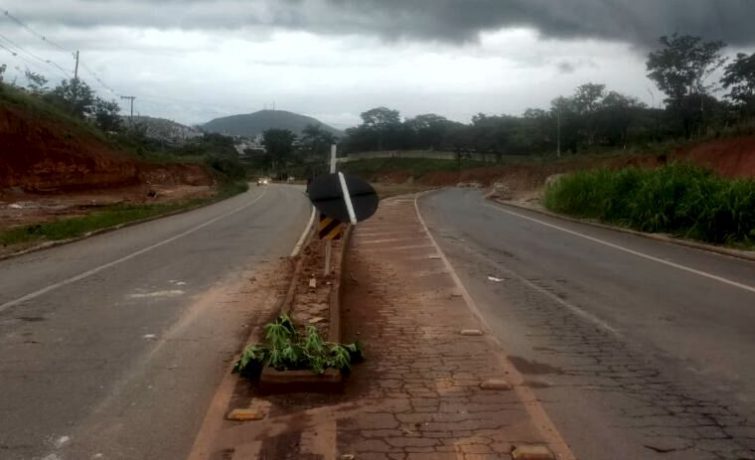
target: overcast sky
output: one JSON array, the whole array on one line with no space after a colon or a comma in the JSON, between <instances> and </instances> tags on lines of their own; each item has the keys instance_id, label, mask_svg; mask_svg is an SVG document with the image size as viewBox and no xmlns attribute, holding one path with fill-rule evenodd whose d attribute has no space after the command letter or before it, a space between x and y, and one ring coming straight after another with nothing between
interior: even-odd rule
<instances>
[{"instance_id":1,"label":"overcast sky","mask_svg":"<svg viewBox=\"0 0 755 460\"><path fill-rule=\"evenodd\" d=\"M359 123L359 113L380 105L400 110L403 116L434 112L465 123L477 112L519 114L529 107L546 108L556 96L571 94L576 86L587 81L606 84L609 88L637 97L651 105L660 105L663 97L645 75L645 56L663 34L693 34L729 43L728 53L755 51L755 0L739 0L0 0L0 63L8 63L10 81L27 67L48 77L55 83L74 71L73 49L81 52L80 76L104 97L136 96L135 111L142 115L166 117L187 124L202 123L216 117L274 107L314 116L341 129ZM43 62L49 60L63 69Z\"/></svg>"}]
</instances>

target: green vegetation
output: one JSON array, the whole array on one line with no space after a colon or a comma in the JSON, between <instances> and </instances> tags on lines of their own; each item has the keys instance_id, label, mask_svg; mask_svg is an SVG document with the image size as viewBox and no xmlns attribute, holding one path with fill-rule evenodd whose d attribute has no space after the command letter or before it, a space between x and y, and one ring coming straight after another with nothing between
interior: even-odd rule
<instances>
[{"instance_id":1,"label":"green vegetation","mask_svg":"<svg viewBox=\"0 0 755 460\"><path fill-rule=\"evenodd\" d=\"M325 342L314 326L307 326L304 332L300 332L289 316L284 314L265 326L265 340L263 344L248 345L233 370L248 378L257 378L265 366L270 366L278 370L310 370L316 374L321 374L331 368L345 372L349 370L352 364L359 362L363 359L362 350L358 343L344 345Z\"/></svg>"},{"instance_id":2,"label":"green vegetation","mask_svg":"<svg viewBox=\"0 0 755 460\"><path fill-rule=\"evenodd\" d=\"M108 206L84 216L60 219L50 222L14 228L0 232L0 246L4 247L51 241L65 240L82 236L95 231L111 228L121 225L172 213L197 208L229 197L246 191L249 187L245 181L238 182L228 182L222 185L217 194L208 198L196 198L178 202L140 205L118 205Z\"/></svg>"},{"instance_id":3,"label":"green vegetation","mask_svg":"<svg viewBox=\"0 0 755 460\"><path fill-rule=\"evenodd\" d=\"M546 190L544 201L545 206L552 211L585 218L593 218L605 222L648 232L662 232L707 242L751 247L755 241L755 180L732 180L721 178L704 169L684 164L674 164L654 170L631 168L617 171L609 170L598 170L578 172L560 179Z\"/></svg>"},{"instance_id":4,"label":"green vegetation","mask_svg":"<svg viewBox=\"0 0 755 460\"><path fill-rule=\"evenodd\" d=\"M548 109L529 108L521 116L476 114L469 123L459 123L431 113L403 119L398 111L383 107L377 107L361 113L362 124L348 130L342 142L342 151L349 153L390 150L438 150L495 155L497 160L506 155L539 156L546 154L580 154L634 148L644 149L648 145L727 135L732 127L751 124L755 114L755 55L739 54L729 65L724 55L725 44L717 41L708 42L699 37L674 35L659 38L659 47L648 54L646 64L648 76L665 96L662 101L651 92L652 108L632 96L612 91L602 83L588 82L577 87L572 94L555 98ZM728 90L724 98L718 99L715 94L719 85ZM719 82L712 81L714 76L724 74Z\"/></svg>"}]
</instances>

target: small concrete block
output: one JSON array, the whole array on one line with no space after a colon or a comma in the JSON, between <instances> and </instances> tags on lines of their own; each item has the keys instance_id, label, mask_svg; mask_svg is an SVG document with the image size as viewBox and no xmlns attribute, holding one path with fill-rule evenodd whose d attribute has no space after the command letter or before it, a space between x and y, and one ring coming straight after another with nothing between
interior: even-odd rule
<instances>
[{"instance_id":1,"label":"small concrete block","mask_svg":"<svg viewBox=\"0 0 755 460\"><path fill-rule=\"evenodd\" d=\"M264 419L266 415L263 411L257 409L249 408L247 409L235 409L228 414L227 417L228 420L239 421L255 421Z\"/></svg>"},{"instance_id":2,"label":"small concrete block","mask_svg":"<svg viewBox=\"0 0 755 460\"><path fill-rule=\"evenodd\" d=\"M548 447L541 445L517 445L511 453L513 460L555 460L555 457Z\"/></svg>"},{"instance_id":3,"label":"small concrete block","mask_svg":"<svg viewBox=\"0 0 755 460\"><path fill-rule=\"evenodd\" d=\"M511 384L507 381L503 379L490 379L480 384L480 388L484 390L511 390L512 388Z\"/></svg>"},{"instance_id":4,"label":"small concrete block","mask_svg":"<svg viewBox=\"0 0 755 460\"><path fill-rule=\"evenodd\" d=\"M479 336L483 335L483 332L479 330L475 329L464 329L466 330L461 330L460 333L463 336Z\"/></svg>"}]
</instances>

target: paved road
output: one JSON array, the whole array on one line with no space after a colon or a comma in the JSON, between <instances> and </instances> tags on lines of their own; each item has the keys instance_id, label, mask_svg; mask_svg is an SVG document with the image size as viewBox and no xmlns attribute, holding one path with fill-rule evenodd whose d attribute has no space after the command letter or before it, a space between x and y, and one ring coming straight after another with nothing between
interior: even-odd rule
<instances>
[{"instance_id":1,"label":"paved road","mask_svg":"<svg viewBox=\"0 0 755 460\"><path fill-rule=\"evenodd\" d=\"M509 353L512 363L523 373L579 459L636 458L692 459L701 458L755 458L755 263L569 222L486 202L478 191L449 189L420 198L420 209L438 243L446 253L491 328Z\"/></svg>"},{"instance_id":2,"label":"paved road","mask_svg":"<svg viewBox=\"0 0 755 460\"><path fill-rule=\"evenodd\" d=\"M0 459L184 459L231 354L238 349L245 337L243 325L251 307L228 301L229 291L242 289L249 272L260 264L289 254L309 219L310 207L301 187L276 186L254 187L247 193L199 210L97 236L80 242L0 262Z\"/></svg>"}]
</instances>

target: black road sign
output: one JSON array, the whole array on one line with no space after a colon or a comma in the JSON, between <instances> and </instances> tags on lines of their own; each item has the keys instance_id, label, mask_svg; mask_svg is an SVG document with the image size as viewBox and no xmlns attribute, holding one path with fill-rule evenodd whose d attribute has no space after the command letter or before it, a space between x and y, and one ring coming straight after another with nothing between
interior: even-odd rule
<instances>
[{"instance_id":1,"label":"black road sign","mask_svg":"<svg viewBox=\"0 0 755 460\"><path fill-rule=\"evenodd\" d=\"M309 198L317 209L326 216L342 222L350 222L350 216L345 202L339 177L339 173L320 176L314 179L308 188ZM362 221L372 216L377 211L379 199L375 191L371 185L362 179L348 175L344 175L345 182L350 196L355 216L357 221Z\"/></svg>"}]
</instances>

